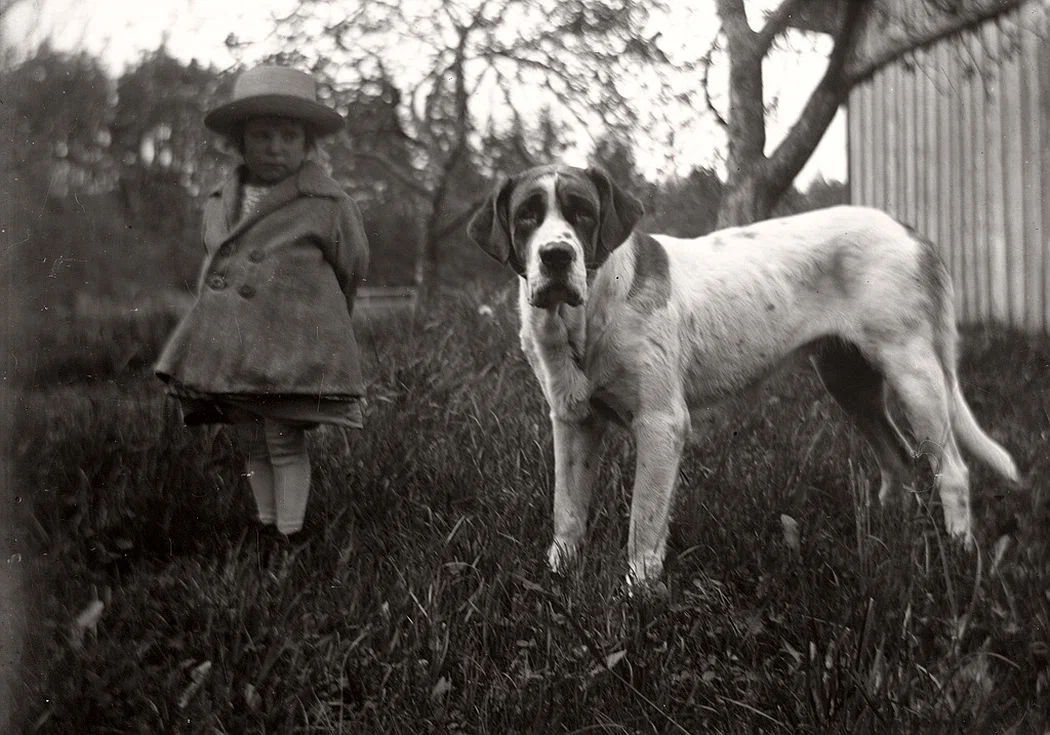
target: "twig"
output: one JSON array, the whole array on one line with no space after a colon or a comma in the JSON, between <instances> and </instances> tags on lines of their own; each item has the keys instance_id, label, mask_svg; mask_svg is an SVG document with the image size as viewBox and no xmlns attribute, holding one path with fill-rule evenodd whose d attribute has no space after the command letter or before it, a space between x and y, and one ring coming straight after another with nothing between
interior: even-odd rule
<instances>
[{"instance_id":1,"label":"twig","mask_svg":"<svg viewBox=\"0 0 1050 735\"><path fill-rule=\"evenodd\" d=\"M728 129L728 123L715 106L712 99L709 82L709 76L713 54L721 48L718 41L721 34L721 30L714 38L710 47L700 61L702 68L701 85L704 91L705 99L708 110L714 115L716 120L721 127Z\"/></svg>"}]
</instances>

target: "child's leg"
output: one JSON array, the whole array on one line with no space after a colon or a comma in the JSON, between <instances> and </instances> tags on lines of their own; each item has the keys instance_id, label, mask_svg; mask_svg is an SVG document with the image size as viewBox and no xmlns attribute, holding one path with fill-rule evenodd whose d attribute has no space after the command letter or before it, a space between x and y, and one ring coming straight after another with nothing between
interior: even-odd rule
<instances>
[{"instance_id":1,"label":"child's leg","mask_svg":"<svg viewBox=\"0 0 1050 735\"><path fill-rule=\"evenodd\" d=\"M287 535L301 531L309 494L311 470L304 429L287 423L266 419L264 424L266 441L273 471L276 506L277 529Z\"/></svg>"},{"instance_id":2,"label":"child's leg","mask_svg":"<svg viewBox=\"0 0 1050 735\"><path fill-rule=\"evenodd\" d=\"M235 428L238 438L248 455L246 466L247 476L256 504L259 521L265 525L274 525L277 519L274 486L274 475L263 425L261 422L236 423Z\"/></svg>"}]
</instances>

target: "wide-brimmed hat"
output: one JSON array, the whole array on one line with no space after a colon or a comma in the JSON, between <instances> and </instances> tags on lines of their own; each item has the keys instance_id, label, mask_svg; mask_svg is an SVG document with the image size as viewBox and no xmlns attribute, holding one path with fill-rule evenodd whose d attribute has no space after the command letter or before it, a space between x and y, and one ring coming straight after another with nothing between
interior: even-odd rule
<instances>
[{"instance_id":1,"label":"wide-brimmed hat","mask_svg":"<svg viewBox=\"0 0 1050 735\"><path fill-rule=\"evenodd\" d=\"M232 135L238 125L251 118L270 116L298 119L311 126L317 135L333 134L343 126L344 120L337 112L317 101L315 80L307 74L291 68L271 65L260 65L245 71L235 81L231 100L208 113L204 119L204 124L211 130L224 135Z\"/></svg>"}]
</instances>

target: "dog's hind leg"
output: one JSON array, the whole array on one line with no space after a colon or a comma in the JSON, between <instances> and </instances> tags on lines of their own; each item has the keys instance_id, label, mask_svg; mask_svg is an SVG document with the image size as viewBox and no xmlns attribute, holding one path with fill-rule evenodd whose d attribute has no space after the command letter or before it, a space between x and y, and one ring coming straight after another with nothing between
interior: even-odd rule
<instances>
[{"instance_id":1,"label":"dog's hind leg","mask_svg":"<svg viewBox=\"0 0 1050 735\"><path fill-rule=\"evenodd\" d=\"M839 340L827 340L812 357L815 368L825 387L865 436L875 452L881 476L879 500L882 505L899 501L906 497L903 492L904 479L912 460L912 451L887 410L885 377L860 352L856 346Z\"/></svg>"},{"instance_id":2,"label":"dog's hind leg","mask_svg":"<svg viewBox=\"0 0 1050 735\"><path fill-rule=\"evenodd\" d=\"M920 442L919 451L928 457L936 477L946 528L952 536L961 539L969 548L973 543L969 480L969 472L961 456L952 426L949 404L950 399L943 369L932 344L919 336L906 342L881 346L878 357L890 385L900 397L916 440Z\"/></svg>"},{"instance_id":3,"label":"dog's hind leg","mask_svg":"<svg viewBox=\"0 0 1050 735\"><path fill-rule=\"evenodd\" d=\"M631 427L635 438L637 456L632 498L628 547L629 565L628 584L643 585L657 580L662 573L671 508L682 452L690 426L688 410L683 401L658 412L649 412L635 417Z\"/></svg>"},{"instance_id":4,"label":"dog's hind leg","mask_svg":"<svg viewBox=\"0 0 1050 735\"><path fill-rule=\"evenodd\" d=\"M555 488L553 505L554 539L548 551L548 564L554 572L561 572L575 559L585 533L591 499L599 468L599 451L606 424L602 419L593 416L583 420L575 421L552 418L555 461Z\"/></svg>"}]
</instances>

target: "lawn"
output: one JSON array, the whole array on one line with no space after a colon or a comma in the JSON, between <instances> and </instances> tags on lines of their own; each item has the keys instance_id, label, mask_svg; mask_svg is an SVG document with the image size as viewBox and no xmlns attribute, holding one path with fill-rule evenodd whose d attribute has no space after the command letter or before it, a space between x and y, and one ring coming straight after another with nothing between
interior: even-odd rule
<instances>
[{"instance_id":1,"label":"lawn","mask_svg":"<svg viewBox=\"0 0 1050 735\"><path fill-rule=\"evenodd\" d=\"M415 323L394 319L365 326L361 335L373 381L370 422L364 432L317 431L310 436L315 479L304 544L288 546L257 536L239 451L223 428L185 428L148 373L149 359L171 323L162 317L53 324L38 337L38 355L15 406L15 467L26 546L27 645L18 710L26 732L59 733L428 733L1044 732L1050 725L1050 472L1050 339L989 331L966 331L961 372L965 392L982 424L1011 450L1031 480L1023 492L1002 487L984 468L971 463L980 551L968 554L945 538L928 468L916 471L912 509L883 511L868 501L877 476L868 449L808 373L778 377L757 401L702 416L684 462L669 546L665 593L628 597L622 587L632 449L623 435L610 438L588 544L577 570L561 578L545 569L554 462L545 406L517 345L513 300L505 285L436 294L423 304Z\"/></svg>"}]
</instances>

